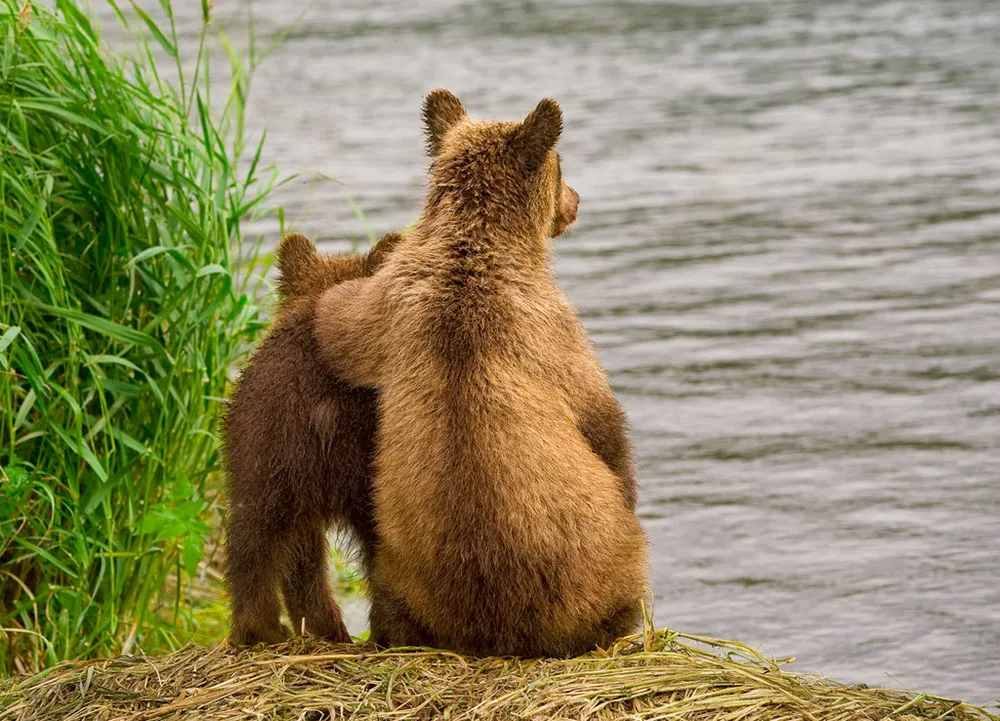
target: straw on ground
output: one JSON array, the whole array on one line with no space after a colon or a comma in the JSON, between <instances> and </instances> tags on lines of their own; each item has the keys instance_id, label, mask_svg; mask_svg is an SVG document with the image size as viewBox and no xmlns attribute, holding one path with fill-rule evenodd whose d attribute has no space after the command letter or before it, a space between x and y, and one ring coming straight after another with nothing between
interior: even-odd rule
<instances>
[{"instance_id":1,"label":"straw on ground","mask_svg":"<svg viewBox=\"0 0 1000 721\"><path fill-rule=\"evenodd\" d=\"M819 677L785 672L777 663L738 643L663 631L625 638L609 650L574 659L473 659L446 652L405 648L377 653L358 646L335 646L304 639L258 651L189 646L173 654L156 657L135 656L64 664L33 676L0 683L0 718L12 721L148 721L276 719L311 721L330 719L683 719L687 721L838 721L939 719L953 721L997 721L998 717L964 703L905 692L837 684Z\"/></svg>"}]
</instances>

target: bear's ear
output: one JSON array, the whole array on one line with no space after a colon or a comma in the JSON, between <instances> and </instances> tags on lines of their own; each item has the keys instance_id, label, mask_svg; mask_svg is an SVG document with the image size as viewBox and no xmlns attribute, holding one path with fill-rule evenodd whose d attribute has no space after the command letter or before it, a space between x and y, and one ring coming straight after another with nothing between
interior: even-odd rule
<instances>
[{"instance_id":1,"label":"bear's ear","mask_svg":"<svg viewBox=\"0 0 1000 721\"><path fill-rule=\"evenodd\" d=\"M423 114L428 154L433 158L440 152L441 141L447 131L468 116L458 97L444 89L436 89L425 98L423 106Z\"/></svg>"},{"instance_id":2,"label":"bear's ear","mask_svg":"<svg viewBox=\"0 0 1000 721\"><path fill-rule=\"evenodd\" d=\"M562 130L562 110L556 101L546 98L539 102L535 109L528 115L512 137L511 142L516 151L522 158L529 172L535 172L544 161L548 152L554 148L560 137Z\"/></svg>"}]
</instances>

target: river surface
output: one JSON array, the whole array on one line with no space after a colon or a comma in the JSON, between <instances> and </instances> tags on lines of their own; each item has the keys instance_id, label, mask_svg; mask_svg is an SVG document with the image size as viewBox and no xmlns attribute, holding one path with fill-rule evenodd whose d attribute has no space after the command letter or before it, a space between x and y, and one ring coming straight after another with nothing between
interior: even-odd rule
<instances>
[{"instance_id":1,"label":"river surface","mask_svg":"<svg viewBox=\"0 0 1000 721\"><path fill-rule=\"evenodd\" d=\"M425 168L419 114L422 95L439 85L455 90L475 117L520 119L545 95L558 99L564 109L563 174L582 196L578 225L556 243L555 264L629 413L641 479L641 515L650 539L657 625L743 641L837 680L912 688L989 704L1000 695L1000 26L1000 3L986 0L699 2L327 1L310 4L296 30L259 69L252 91L253 128L269 128L266 156L285 173L318 170L344 183L296 181L280 194L297 226L331 251L354 239L408 225L421 209ZM256 31L265 41L292 20L302 5L257 2ZM246 3L216 0L214 22L238 36L245 23ZM178 8L183 33L198 32L198 2Z\"/></svg>"}]
</instances>

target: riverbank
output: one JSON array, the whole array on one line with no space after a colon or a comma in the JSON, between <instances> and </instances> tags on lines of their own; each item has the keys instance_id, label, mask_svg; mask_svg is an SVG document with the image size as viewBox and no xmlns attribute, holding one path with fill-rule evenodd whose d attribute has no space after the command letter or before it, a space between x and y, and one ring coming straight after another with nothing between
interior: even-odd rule
<instances>
[{"instance_id":1,"label":"riverbank","mask_svg":"<svg viewBox=\"0 0 1000 721\"><path fill-rule=\"evenodd\" d=\"M769 659L738 643L663 631L627 637L607 651L567 660L472 659L445 652L407 649L376 653L354 646L325 644L304 638L269 649L236 651L190 645L172 654L153 657L133 656L62 664L32 676L0 681L0 717L13 721L198 720L231 721L256 718L318 721L339 718L364 719L645 719L664 718L697 721L776 721L780 719L812 719L816 721L899 720L997 721L1000 717L960 702L900 691L841 685L819 677L782 671L781 662Z\"/></svg>"}]
</instances>

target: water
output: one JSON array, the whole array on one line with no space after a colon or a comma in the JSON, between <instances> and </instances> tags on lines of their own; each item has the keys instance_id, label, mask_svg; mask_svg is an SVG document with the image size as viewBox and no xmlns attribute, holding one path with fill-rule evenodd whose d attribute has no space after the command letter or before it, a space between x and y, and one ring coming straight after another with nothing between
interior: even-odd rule
<instances>
[{"instance_id":1,"label":"water","mask_svg":"<svg viewBox=\"0 0 1000 721\"><path fill-rule=\"evenodd\" d=\"M546 94L558 99L565 110L564 175L582 196L578 226L556 244L558 277L578 307L631 418L641 478L641 513L651 541L657 624L745 641L839 680L909 687L987 704L1000 695L1000 228L1000 9L990 0L875 2L865 0L671 4L644 2L348 2L314 2L298 31L261 67L252 92L256 128L269 127L268 158L286 173L319 169L347 185L297 182L283 196L301 229L333 250L365 232L346 199L355 199L377 234L409 224L420 210L424 167L418 105L424 92L441 85L457 92L474 116L517 119ZM293 17L285 3L256 4L256 31L271 36ZM214 22L237 32L246 5L218 2ZM190 3L181 25L195 33L198 3Z\"/></svg>"}]
</instances>

